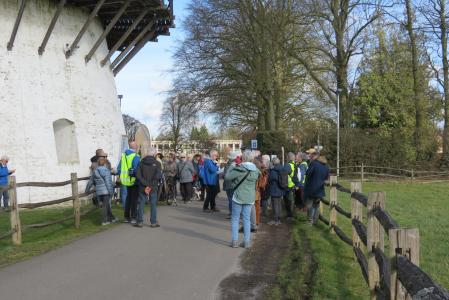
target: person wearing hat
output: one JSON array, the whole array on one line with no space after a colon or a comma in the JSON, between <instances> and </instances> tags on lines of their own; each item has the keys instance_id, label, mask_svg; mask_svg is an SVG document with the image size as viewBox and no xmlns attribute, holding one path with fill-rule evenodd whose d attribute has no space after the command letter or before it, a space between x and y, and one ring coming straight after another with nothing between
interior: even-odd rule
<instances>
[{"instance_id":1,"label":"person wearing hat","mask_svg":"<svg viewBox=\"0 0 449 300\"><path fill-rule=\"evenodd\" d=\"M234 191L232 187L232 181L224 179L223 184L223 190L226 191L228 202L229 213L228 214L227 219L230 219L232 212L232 199ZM227 156L228 160L224 168L224 174L223 176L225 177L228 171L231 166L235 161L239 154L239 153L235 151L231 151Z\"/></svg>"},{"instance_id":2,"label":"person wearing hat","mask_svg":"<svg viewBox=\"0 0 449 300\"><path fill-rule=\"evenodd\" d=\"M95 185L95 191L97 199L101 202L103 207L102 222L103 226L110 224L110 222L116 222L119 220L112 214L111 205L111 198L114 193L114 187L112 181L112 177L110 169L107 166L107 160L105 157L101 157L96 161L97 165L95 169L86 186L86 192L90 191L90 189Z\"/></svg>"},{"instance_id":3,"label":"person wearing hat","mask_svg":"<svg viewBox=\"0 0 449 300\"><path fill-rule=\"evenodd\" d=\"M9 206L8 199L9 201L8 186L8 176L14 173L16 169L13 169L9 170L7 166L7 165L9 161L9 157L5 155L3 155L0 159L0 200L4 199L3 200L3 205L2 209L3 209L9 210Z\"/></svg>"},{"instance_id":4,"label":"person wearing hat","mask_svg":"<svg viewBox=\"0 0 449 300\"><path fill-rule=\"evenodd\" d=\"M309 166L306 172L306 179L304 189L304 197L306 200L306 206L308 211L308 215L311 225L315 225L318 219L319 215L319 208L321 199L325 197L325 182L329 177L329 168L327 164L327 160L324 156L320 156L320 153L315 150L309 154L311 159Z\"/></svg>"}]
</instances>

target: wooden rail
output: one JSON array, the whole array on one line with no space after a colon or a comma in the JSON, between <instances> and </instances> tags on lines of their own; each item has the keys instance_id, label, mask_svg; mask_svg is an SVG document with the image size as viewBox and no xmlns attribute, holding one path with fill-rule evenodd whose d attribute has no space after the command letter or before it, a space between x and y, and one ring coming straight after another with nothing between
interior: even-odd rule
<instances>
[{"instance_id":1,"label":"wooden rail","mask_svg":"<svg viewBox=\"0 0 449 300\"><path fill-rule=\"evenodd\" d=\"M418 181L449 180L449 171L434 171L422 170L406 169L387 167L373 166L361 164L361 165L348 166L340 167L340 177L355 177L359 178L363 182L367 180L381 180L382 178L394 180L405 180L413 182Z\"/></svg>"},{"instance_id":2,"label":"wooden rail","mask_svg":"<svg viewBox=\"0 0 449 300\"><path fill-rule=\"evenodd\" d=\"M16 183L16 180L14 176L9 176L9 186L8 191L11 202L10 220L11 226L11 230L0 235L0 240L11 236L14 245L20 245L22 241L22 231L27 229L36 228L41 228L65 222L74 218L75 228L79 229L80 225L80 218L97 208L94 208L82 214L80 212L80 198L87 197L96 191L92 191L80 194L79 191L78 182L90 179L87 177L78 178L76 173L71 173L71 179L66 181L50 183L46 182L32 182ZM19 210L22 208L33 209L41 207L63 203L68 201L72 201L74 210L73 215L57 220L45 223L22 225L21 223ZM17 188L24 187L57 187L69 185L71 185L72 195L64 198L37 203L29 203L17 204Z\"/></svg>"},{"instance_id":3,"label":"wooden rail","mask_svg":"<svg viewBox=\"0 0 449 300\"><path fill-rule=\"evenodd\" d=\"M361 193L361 182L351 182L351 190L338 184L336 175L330 177L330 200L321 202L329 207L329 220L320 214L319 220L329 227L332 233L336 234L341 240L353 248L355 259L359 263L363 276L369 287L371 299L389 299L393 300L410 299L430 299L449 300L449 292L439 285L419 267L419 229L402 229L385 209L386 195L382 192L372 192L367 196ZM338 215L342 215L348 218L348 213L338 205L337 191L349 194L351 201L351 210L350 217L352 225L352 240L338 226ZM385 253L384 246L385 237L388 237L389 245L389 255ZM363 208L367 208L367 226L363 222Z\"/></svg>"}]
</instances>

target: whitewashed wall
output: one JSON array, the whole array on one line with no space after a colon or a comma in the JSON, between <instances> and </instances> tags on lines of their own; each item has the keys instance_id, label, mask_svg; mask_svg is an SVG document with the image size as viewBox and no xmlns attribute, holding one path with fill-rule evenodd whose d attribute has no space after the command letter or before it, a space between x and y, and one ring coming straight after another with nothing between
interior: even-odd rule
<instances>
[{"instance_id":1,"label":"whitewashed wall","mask_svg":"<svg viewBox=\"0 0 449 300\"><path fill-rule=\"evenodd\" d=\"M7 154L10 158L10 165L17 169L17 182L34 181L42 181L51 182L69 180L71 172L76 172L81 176L89 175L90 158L97 148L103 148L109 155L114 166L119 156L121 136L125 133L113 75L108 66L100 67L100 62L108 52L105 41L99 48L91 61L86 64L84 58L103 30L98 20L90 26L72 57L65 59L64 48L72 42L87 18L88 14L76 8L66 7L56 25L43 55L38 56L38 50L56 8L55 1L41 0L28 1L22 21L12 51L6 49L18 10L19 0L0 0L0 154ZM53 128L53 122L63 117L75 123L76 137L78 145L79 163L58 163ZM70 194L70 185L66 188L19 188L19 202L36 202L54 199Z\"/></svg>"}]
</instances>

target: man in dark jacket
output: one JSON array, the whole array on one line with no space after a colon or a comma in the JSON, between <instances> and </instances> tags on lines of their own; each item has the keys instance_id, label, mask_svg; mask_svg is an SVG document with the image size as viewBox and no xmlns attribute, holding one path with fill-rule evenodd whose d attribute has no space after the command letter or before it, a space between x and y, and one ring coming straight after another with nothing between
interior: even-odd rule
<instances>
[{"instance_id":1,"label":"man in dark jacket","mask_svg":"<svg viewBox=\"0 0 449 300\"><path fill-rule=\"evenodd\" d=\"M320 156L319 152L316 151L310 154L311 158L311 161L307 170L306 175L306 179L304 192L304 196L306 200L306 204L311 225L315 225L318 219L319 215L319 207L321 199L325 197L325 182L329 177L329 168L327 165L327 161L324 156Z\"/></svg>"},{"instance_id":2,"label":"man in dark jacket","mask_svg":"<svg viewBox=\"0 0 449 300\"><path fill-rule=\"evenodd\" d=\"M143 158L140 163L137 169L136 174L137 181L139 182L139 197L137 213L137 223L134 225L137 227L143 227L144 206L147 199L150 199L151 212L150 217L151 228L160 227L157 221L157 213L156 209L157 205L158 183L161 177L162 173L162 168L161 163L157 161L155 157L156 153L155 149L151 148L148 152L148 155Z\"/></svg>"}]
</instances>

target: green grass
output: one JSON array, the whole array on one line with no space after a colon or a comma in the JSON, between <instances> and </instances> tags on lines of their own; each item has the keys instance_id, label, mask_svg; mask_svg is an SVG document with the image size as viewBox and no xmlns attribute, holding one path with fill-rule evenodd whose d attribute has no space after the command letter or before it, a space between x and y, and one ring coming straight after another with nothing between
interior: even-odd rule
<instances>
[{"instance_id":1,"label":"green grass","mask_svg":"<svg viewBox=\"0 0 449 300\"><path fill-rule=\"evenodd\" d=\"M81 225L79 230L75 229L73 220L69 220L61 224L52 225L41 229L28 229L22 233L22 245L18 246L13 245L10 237L0 240L0 266L3 266L18 262L34 256L39 255L67 244L77 239L93 234L111 227L114 225L101 226L101 210L96 210L81 218ZM46 208L20 211L21 225L51 222L67 217L73 214L73 207L60 207L58 208ZM9 213L0 212L0 234L10 230L10 224ZM122 217L122 209L113 205L113 212L115 216ZM90 205L82 208L82 212L91 208Z\"/></svg>"},{"instance_id":2,"label":"green grass","mask_svg":"<svg viewBox=\"0 0 449 300\"><path fill-rule=\"evenodd\" d=\"M449 288L449 277L447 273L449 266L449 229L447 222L449 211L449 183L363 183L363 191L366 195L371 191L386 191L386 209L402 228L419 228L420 234L420 267L444 287ZM336 235L329 233L328 229L321 223L316 227L310 227L305 221L305 216L299 216L299 222L295 225L310 242L313 255L317 265L313 287L313 299L369 299L367 286L362 276L358 263L354 260L352 248L343 243ZM338 224L348 236L352 237L350 221L342 215L338 215ZM338 204L350 212L350 195L338 192ZM328 219L328 210L326 206L324 214ZM349 187L349 182L341 182L344 186Z\"/></svg>"}]
</instances>

